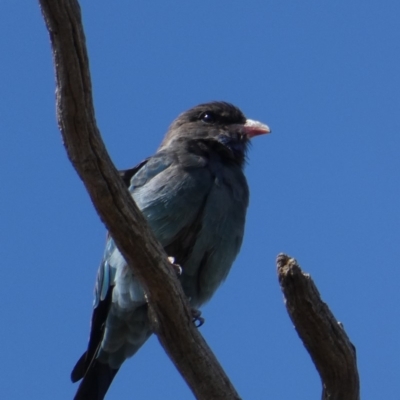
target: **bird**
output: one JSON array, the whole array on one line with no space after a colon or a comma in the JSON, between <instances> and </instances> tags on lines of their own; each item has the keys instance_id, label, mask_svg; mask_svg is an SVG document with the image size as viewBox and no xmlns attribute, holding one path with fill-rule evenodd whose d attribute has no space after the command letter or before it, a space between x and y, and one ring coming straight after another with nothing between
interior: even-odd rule
<instances>
[{"instance_id":1,"label":"bird","mask_svg":"<svg viewBox=\"0 0 400 400\"><path fill-rule=\"evenodd\" d=\"M242 244L249 198L249 189L244 173L250 141L253 137L269 133L270 129L266 124L246 118L239 108L227 102L216 101L198 105L181 114L173 121L155 154L132 168L120 171L120 175L156 237L175 264L181 267L179 279L192 308L197 309L210 299L227 276ZM80 381L74 400L103 400L114 377L125 360L134 355L152 334L148 317L144 290L122 256L112 238L108 235L104 255L97 275L90 335L87 349L77 362L71 373L72 382Z\"/></svg>"}]
</instances>

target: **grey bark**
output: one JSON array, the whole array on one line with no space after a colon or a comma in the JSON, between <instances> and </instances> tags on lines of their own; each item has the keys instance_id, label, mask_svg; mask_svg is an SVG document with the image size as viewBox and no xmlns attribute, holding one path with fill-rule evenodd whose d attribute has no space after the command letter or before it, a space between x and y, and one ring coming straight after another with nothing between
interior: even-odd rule
<instances>
[{"instance_id":1,"label":"grey bark","mask_svg":"<svg viewBox=\"0 0 400 400\"><path fill-rule=\"evenodd\" d=\"M327 305L322 301L318 290L310 276L302 271L295 260L284 254L279 254L277 258L277 265L278 277L285 300L286 308L298 334L311 357L321 378L323 390L322 395L322 400L359 400L360 396L359 379L356 360L356 349L350 341L341 323L337 321Z\"/></svg>"}]
</instances>

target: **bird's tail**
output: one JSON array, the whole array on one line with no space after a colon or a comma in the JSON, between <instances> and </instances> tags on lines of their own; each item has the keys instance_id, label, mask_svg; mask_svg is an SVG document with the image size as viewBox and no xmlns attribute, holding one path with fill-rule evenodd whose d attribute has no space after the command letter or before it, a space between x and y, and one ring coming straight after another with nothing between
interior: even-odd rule
<instances>
[{"instance_id":1,"label":"bird's tail","mask_svg":"<svg viewBox=\"0 0 400 400\"><path fill-rule=\"evenodd\" d=\"M118 370L112 368L108 365L94 359L85 372L85 360L86 352L76 364L71 374L72 381L75 382L82 379L75 396L73 400L103 400Z\"/></svg>"}]
</instances>

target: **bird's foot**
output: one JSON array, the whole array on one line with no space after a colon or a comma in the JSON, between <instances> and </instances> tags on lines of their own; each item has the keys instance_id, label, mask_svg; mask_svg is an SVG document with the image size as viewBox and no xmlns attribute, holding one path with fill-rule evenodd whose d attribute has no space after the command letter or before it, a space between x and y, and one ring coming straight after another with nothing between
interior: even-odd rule
<instances>
[{"instance_id":1,"label":"bird's foot","mask_svg":"<svg viewBox=\"0 0 400 400\"><path fill-rule=\"evenodd\" d=\"M177 275L177 276L181 276L183 271L181 266L180 265L175 263L175 257L168 257L168 259Z\"/></svg>"},{"instance_id":2,"label":"bird's foot","mask_svg":"<svg viewBox=\"0 0 400 400\"><path fill-rule=\"evenodd\" d=\"M197 309L191 308L192 320L196 327L198 328L204 324L205 320L201 315L201 311ZM169 256L168 259L171 265L176 273L178 277L182 275L183 270L181 266L180 265L175 263L175 257Z\"/></svg>"},{"instance_id":3,"label":"bird's foot","mask_svg":"<svg viewBox=\"0 0 400 400\"><path fill-rule=\"evenodd\" d=\"M195 325L198 328L202 326L204 324L205 320L202 316L201 318L201 311L197 309L192 308L191 311L192 317L192 321Z\"/></svg>"}]
</instances>

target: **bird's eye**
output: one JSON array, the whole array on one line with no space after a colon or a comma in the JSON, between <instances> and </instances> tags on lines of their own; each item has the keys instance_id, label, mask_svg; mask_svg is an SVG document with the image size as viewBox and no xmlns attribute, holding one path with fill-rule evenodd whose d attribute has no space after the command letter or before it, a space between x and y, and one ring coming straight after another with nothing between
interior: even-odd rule
<instances>
[{"instance_id":1,"label":"bird's eye","mask_svg":"<svg viewBox=\"0 0 400 400\"><path fill-rule=\"evenodd\" d=\"M200 117L200 118L202 121L207 123L211 123L215 121L215 115L213 113L209 112L204 112Z\"/></svg>"}]
</instances>

